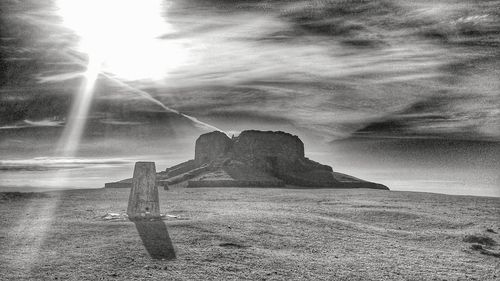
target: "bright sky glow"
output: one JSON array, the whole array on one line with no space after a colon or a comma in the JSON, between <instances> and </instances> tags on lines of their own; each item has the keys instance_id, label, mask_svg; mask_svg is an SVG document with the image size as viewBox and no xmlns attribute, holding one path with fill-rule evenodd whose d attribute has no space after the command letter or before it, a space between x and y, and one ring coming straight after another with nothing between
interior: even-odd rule
<instances>
[{"instance_id":1,"label":"bright sky glow","mask_svg":"<svg viewBox=\"0 0 500 281\"><path fill-rule=\"evenodd\" d=\"M201 127L213 130L221 130L195 118L181 113L166 106L146 92L128 85L120 80L159 80L163 78L173 69L186 63L188 58L189 46L186 41L174 39L161 39L162 36L175 33L172 26L167 23L161 13L165 11L161 0L83 0L79 1L69 0L59 0L58 7L64 26L74 31L80 38L78 51L87 54L89 59L83 85L73 106L59 148L64 152L64 156L73 156L73 152L77 149L80 141L93 95L95 82L99 73L122 86L159 105L167 111L179 114L189 119Z\"/></svg>"},{"instance_id":2,"label":"bright sky glow","mask_svg":"<svg viewBox=\"0 0 500 281\"><path fill-rule=\"evenodd\" d=\"M72 30L80 37L78 51L87 54L91 57L102 57L102 70L125 80L159 80L177 67L187 63L190 46L187 41L176 39L160 39L163 35L173 34L175 31L162 15L164 8L161 0L85 0L81 1L69 0L58 0L57 4L59 13L63 20L63 25Z\"/></svg>"},{"instance_id":3,"label":"bright sky glow","mask_svg":"<svg viewBox=\"0 0 500 281\"><path fill-rule=\"evenodd\" d=\"M85 72L84 79L71 109L67 124L60 140L58 150L65 156L73 157L79 145L87 118L94 92L94 88L99 72L101 61L97 60L93 61L92 56L87 67L87 71Z\"/></svg>"}]
</instances>

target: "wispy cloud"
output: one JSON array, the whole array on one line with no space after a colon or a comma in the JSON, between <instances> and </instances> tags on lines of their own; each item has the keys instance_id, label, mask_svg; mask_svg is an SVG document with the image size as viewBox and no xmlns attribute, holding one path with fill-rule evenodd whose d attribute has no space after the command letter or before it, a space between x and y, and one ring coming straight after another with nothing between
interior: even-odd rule
<instances>
[{"instance_id":1,"label":"wispy cloud","mask_svg":"<svg viewBox=\"0 0 500 281\"><path fill-rule=\"evenodd\" d=\"M0 129L17 129L33 127L58 127L63 125L65 121L58 121L49 119L45 119L37 121L32 121L27 119L23 121L12 125L1 126Z\"/></svg>"},{"instance_id":2,"label":"wispy cloud","mask_svg":"<svg viewBox=\"0 0 500 281\"><path fill-rule=\"evenodd\" d=\"M37 171L67 169L81 168L84 167L89 166L96 167L94 166L122 165L130 163L133 161L119 158L72 158L50 157L37 157L39 158L3 160L0 160L0 171Z\"/></svg>"},{"instance_id":3,"label":"wispy cloud","mask_svg":"<svg viewBox=\"0 0 500 281\"><path fill-rule=\"evenodd\" d=\"M84 72L75 72L73 73L65 73L54 75L45 76L41 76L37 77L38 82L41 83L59 82L74 79L81 79L84 74Z\"/></svg>"},{"instance_id":4,"label":"wispy cloud","mask_svg":"<svg viewBox=\"0 0 500 281\"><path fill-rule=\"evenodd\" d=\"M125 121L122 121L110 119L111 120L102 120L99 122L106 124L115 125L124 126L133 125L137 125L146 124L143 122Z\"/></svg>"},{"instance_id":5,"label":"wispy cloud","mask_svg":"<svg viewBox=\"0 0 500 281\"><path fill-rule=\"evenodd\" d=\"M45 119L45 120L36 121L24 120L25 123L31 126L43 127L60 126L65 122Z\"/></svg>"},{"instance_id":6,"label":"wispy cloud","mask_svg":"<svg viewBox=\"0 0 500 281\"><path fill-rule=\"evenodd\" d=\"M113 85L113 90L102 90L95 97L101 101L133 104L132 92L154 104L158 99L173 112L185 112L200 119L213 117L246 118L252 114L257 118L266 116L331 139L344 137L380 120L399 119L417 136L464 135L474 135L478 138L500 138L498 131L498 71L500 64L497 48L500 38L497 32L499 15L492 0L467 5L453 1L435 3L427 1L319 1L274 1L270 2L226 1L178 1L164 7L158 27L168 25L168 29L149 29L145 35L154 34L153 45L137 44L133 49L111 43L116 52L112 52L108 63L119 62L120 70L104 65L107 75L125 83ZM39 87L56 87L57 83L80 78L79 68L59 69L53 64L69 61L66 54L82 52L77 34L54 17L40 17L41 13L31 13L22 18L44 28L46 33L37 34L34 39L39 45L11 48L13 57L25 57L51 42L47 57L36 69L35 79ZM441 109L411 113L419 118L402 118L401 112L418 102L442 95L453 97ZM151 56L151 46L176 46L166 54ZM132 37L141 30L134 27L134 33L121 33L120 42L133 42L142 36ZM130 79L131 73L147 74L149 70L155 70L154 79ZM128 18L121 14L107 28L119 28L118 20ZM246 129L233 122L233 126L225 129L236 131ZM110 119L102 122L118 125L120 121ZM435 113L442 113L440 119L428 117ZM124 125L134 125L134 120L126 120ZM168 61L177 55L185 59ZM44 9L49 14L55 9Z\"/></svg>"}]
</instances>

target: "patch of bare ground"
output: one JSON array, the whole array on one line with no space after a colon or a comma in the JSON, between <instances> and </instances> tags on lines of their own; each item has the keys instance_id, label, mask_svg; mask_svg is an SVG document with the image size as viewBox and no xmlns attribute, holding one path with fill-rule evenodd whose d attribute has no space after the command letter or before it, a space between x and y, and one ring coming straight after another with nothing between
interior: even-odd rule
<instances>
[{"instance_id":1,"label":"patch of bare ground","mask_svg":"<svg viewBox=\"0 0 500 281\"><path fill-rule=\"evenodd\" d=\"M500 247L494 247L498 245L498 244L494 239L486 235L480 234L474 235L466 235L463 240L464 242L471 243L470 249L477 251L482 254L495 257L500 258ZM496 233L491 228L487 228L486 231L492 233Z\"/></svg>"},{"instance_id":2,"label":"patch of bare ground","mask_svg":"<svg viewBox=\"0 0 500 281\"><path fill-rule=\"evenodd\" d=\"M0 202L0 280L298 280L499 280L500 270L497 256L499 236L500 198L437 195L433 194L357 189L320 189L210 188L188 189L173 185L169 191L160 191L161 213L169 215L164 220L143 228L128 220L103 220L105 214L125 212L129 193L128 189L79 190L48 193L39 198L35 196L28 200L4 200ZM168 245L150 239L144 230L154 226L156 240L160 236L171 242L176 259L152 259L156 245Z\"/></svg>"},{"instance_id":3,"label":"patch of bare ground","mask_svg":"<svg viewBox=\"0 0 500 281\"><path fill-rule=\"evenodd\" d=\"M481 244L482 245L493 246L497 244L495 240L494 240L490 237L483 235L467 235L463 240L464 242Z\"/></svg>"}]
</instances>

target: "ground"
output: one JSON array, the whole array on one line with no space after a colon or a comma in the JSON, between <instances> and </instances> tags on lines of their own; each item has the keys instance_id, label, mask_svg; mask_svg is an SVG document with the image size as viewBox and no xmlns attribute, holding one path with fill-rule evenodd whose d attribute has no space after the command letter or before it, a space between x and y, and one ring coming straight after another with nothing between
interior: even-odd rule
<instances>
[{"instance_id":1,"label":"ground","mask_svg":"<svg viewBox=\"0 0 500 281\"><path fill-rule=\"evenodd\" d=\"M500 232L500 198L443 195L426 193L357 189L188 188L178 187L160 191L161 212L169 215L163 220L146 226L123 219L106 219L106 213L125 213L129 193L129 189L111 189L77 190L45 193L7 194L0 195L0 280L263 280L498 280L500 273L500 258L494 255L499 252ZM158 253L154 250L177 256L169 260L154 259Z\"/></svg>"}]
</instances>

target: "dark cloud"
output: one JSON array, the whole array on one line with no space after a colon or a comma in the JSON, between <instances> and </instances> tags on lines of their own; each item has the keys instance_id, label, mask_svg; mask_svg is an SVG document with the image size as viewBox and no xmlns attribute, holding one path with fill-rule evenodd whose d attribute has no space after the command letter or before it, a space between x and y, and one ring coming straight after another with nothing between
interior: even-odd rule
<instances>
[{"instance_id":1,"label":"dark cloud","mask_svg":"<svg viewBox=\"0 0 500 281\"><path fill-rule=\"evenodd\" d=\"M498 99L478 96L456 96L443 94L439 96L434 96L415 102L408 107L398 112L393 113L367 125L363 128L354 132L352 136L367 137L398 138L416 138L418 139L427 138L483 140L496 140L500 134L500 126L498 113L494 109L500 106Z\"/></svg>"}]
</instances>

